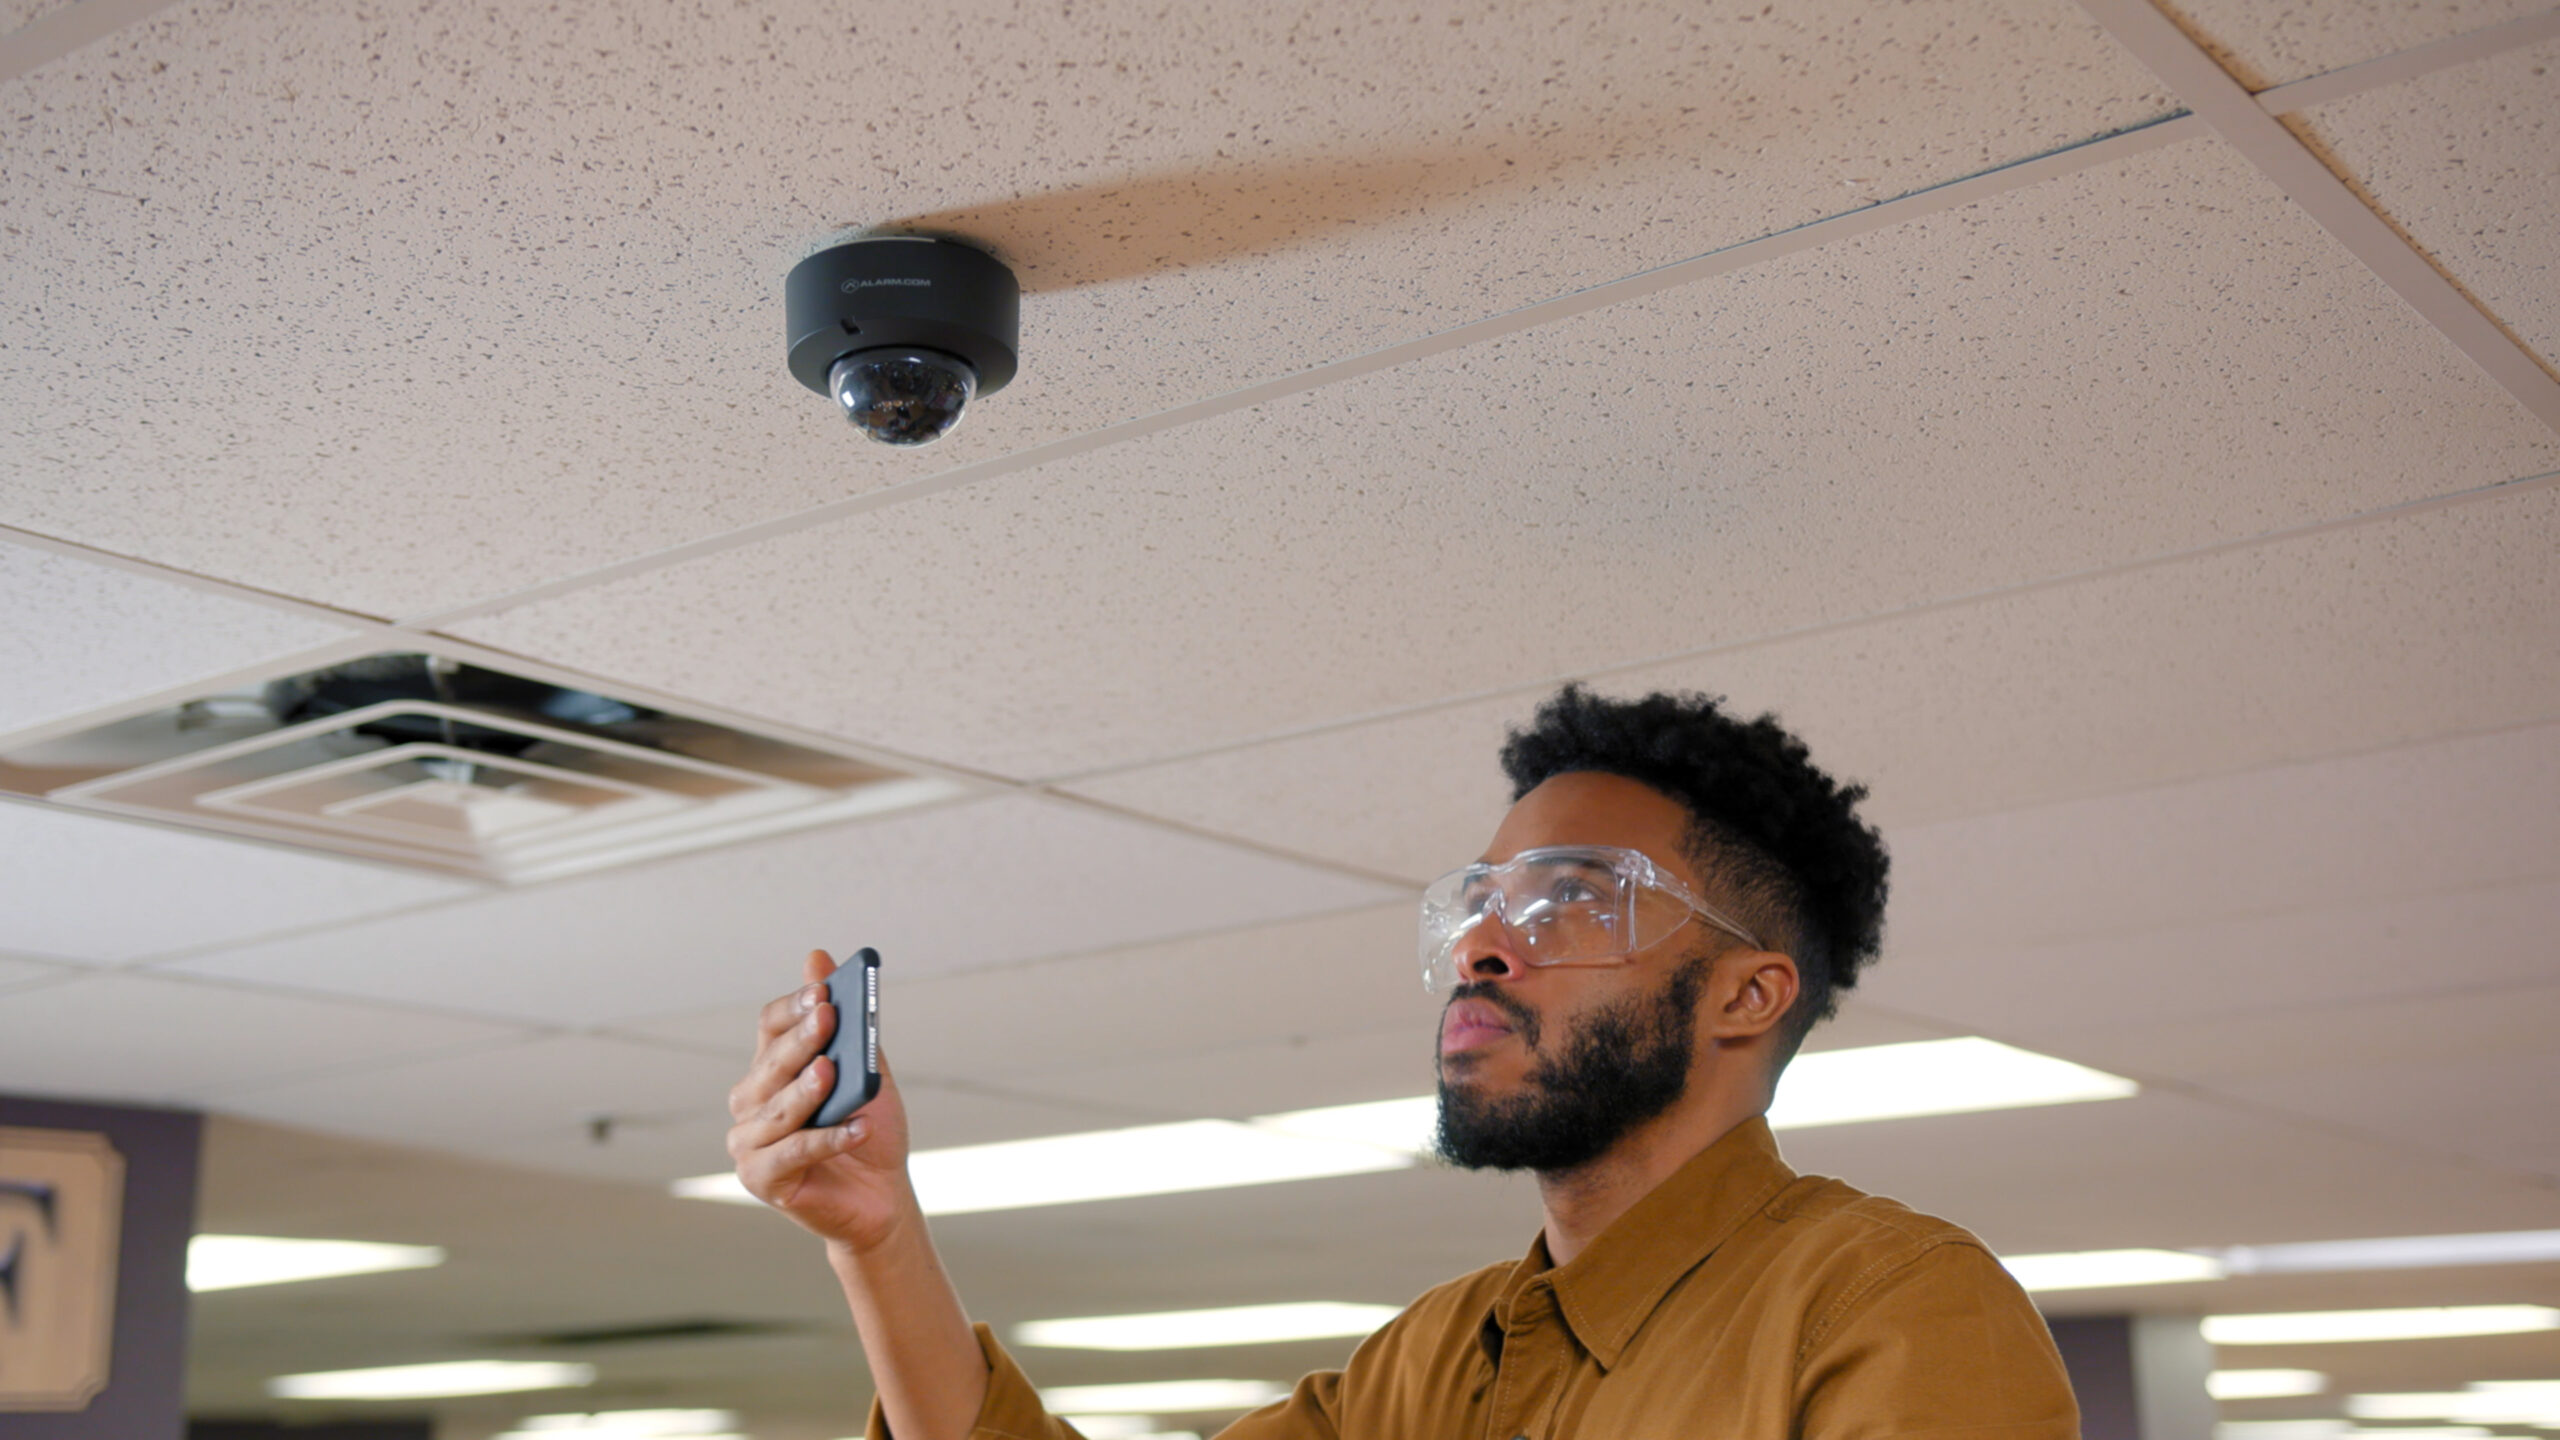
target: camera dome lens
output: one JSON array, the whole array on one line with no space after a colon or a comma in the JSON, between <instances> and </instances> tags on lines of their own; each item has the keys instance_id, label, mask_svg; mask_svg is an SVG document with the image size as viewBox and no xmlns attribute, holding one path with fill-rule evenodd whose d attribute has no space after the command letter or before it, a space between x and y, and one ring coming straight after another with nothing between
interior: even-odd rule
<instances>
[{"instance_id":1,"label":"camera dome lens","mask_svg":"<svg viewBox=\"0 0 2560 1440\"><path fill-rule=\"evenodd\" d=\"M857 352L835 361L830 373L830 390L855 426L872 439L892 445L910 446L928 443L949 433L976 392L979 377L966 361L937 351L911 348L889 348Z\"/></svg>"}]
</instances>

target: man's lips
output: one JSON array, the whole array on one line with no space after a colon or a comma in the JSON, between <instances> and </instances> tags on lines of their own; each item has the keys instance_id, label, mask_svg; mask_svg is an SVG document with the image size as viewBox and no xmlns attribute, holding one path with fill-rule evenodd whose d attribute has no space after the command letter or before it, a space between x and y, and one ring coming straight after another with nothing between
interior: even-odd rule
<instances>
[{"instance_id":1,"label":"man's lips","mask_svg":"<svg viewBox=\"0 0 2560 1440\"><path fill-rule=\"evenodd\" d=\"M1440 1040L1440 1054L1448 1055L1479 1047L1514 1033L1515 1029L1499 1008L1485 1001L1472 999L1454 1002L1445 1010Z\"/></svg>"}]
</instances>

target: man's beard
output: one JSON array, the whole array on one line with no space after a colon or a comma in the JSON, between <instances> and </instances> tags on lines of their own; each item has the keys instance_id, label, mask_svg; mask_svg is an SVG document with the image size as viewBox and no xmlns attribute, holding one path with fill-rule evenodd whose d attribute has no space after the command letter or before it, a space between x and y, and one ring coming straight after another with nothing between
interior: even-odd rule
<instances>
[{"instance_id":1,"label":"man's beard","mask_svg":"<svg viewBox=\"0 0 2560 1440\"><path fill-rule=\"evenodd\" d=\"M1636 1127L1664 1113L1685 1091L1693 1042L1694 1004L1704 985L1712 956L1688 959L1654 995L1629 997L1580 1018L1553 1055L1533 1062L1524 1094L1492 1101L1441 1080L1435 1148L1443 1160L1464 1168L1569 1172L1598 1158ZM1479 998L1503 1010L1534 1055L1539 1041L1538 1019L1494 983L1472 983L1455 989L1450 1000Z\"/></svg>"}]
</instances>

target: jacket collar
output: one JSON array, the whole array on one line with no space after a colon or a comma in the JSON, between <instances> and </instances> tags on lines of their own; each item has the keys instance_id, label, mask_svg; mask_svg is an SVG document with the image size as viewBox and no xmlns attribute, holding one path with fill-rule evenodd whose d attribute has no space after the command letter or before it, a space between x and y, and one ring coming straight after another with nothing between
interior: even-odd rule
<instances>
[{"instance_id":1,"label":"jacket collar","mask_svg":"<svg viewBox=\"0 0 2560 1440\"><path fill-rule=\"evenodd\" d=\"M1641 1198L1566 1266L1552 1266L1542 1231L1504 1284L1483 1326L1484 1348L1498 1362L1501 1336L1529 1292L1543 1283L1554 1292L1559 1312L1578 1341L1606 1369L1614 1366L1625 1346L1674 1285L1712 1254L1750 1215L1767 1204L1798 1177L1782 1160L1765 1119L1753 1116L1712 1143Z\"/></svg>"}]
</instances>

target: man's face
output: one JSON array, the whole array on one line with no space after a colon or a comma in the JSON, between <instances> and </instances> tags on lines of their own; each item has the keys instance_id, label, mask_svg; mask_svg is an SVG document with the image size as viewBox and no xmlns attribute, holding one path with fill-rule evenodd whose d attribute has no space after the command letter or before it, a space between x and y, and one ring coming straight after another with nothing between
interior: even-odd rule
<instances>
[{"instance_id":1,"label":"man's face","mask_svg":"<svg viewBox=\"0 0 2560 1440\"><path fill-rule=\"evenodd\" d=\"M1695 1042L1696 1010L1720 936L1709 926L1689 925L1617 965L1530 967L1496 926L1486 925L1463 941L1457 956L1460 982L1444 1008L1439 1047L1440 1149L1453 1164L1482 1168L1569 1170L1596 1158L1630 1130L1668 1109L1686 1089ZM1598 773L1567 773L1543 783L1514 805L1482 858L1499 863L1529 847L1603 844L1639 850L1696 892L1701 887L1684 851L1689 819L1679 804L1640 782Z\"/></svg>"}]
</instances>

